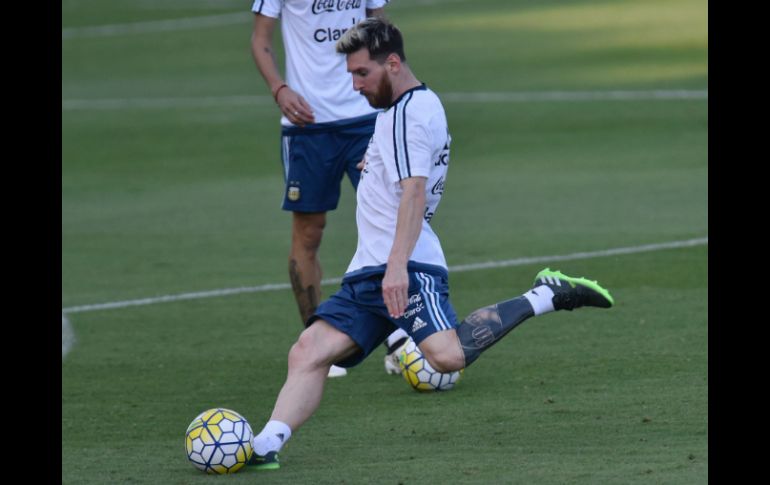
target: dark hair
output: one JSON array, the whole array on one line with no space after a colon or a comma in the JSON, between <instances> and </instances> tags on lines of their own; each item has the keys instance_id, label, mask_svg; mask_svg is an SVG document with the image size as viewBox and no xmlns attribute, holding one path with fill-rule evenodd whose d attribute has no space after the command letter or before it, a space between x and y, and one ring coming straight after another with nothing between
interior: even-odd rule
<instances>
[{"instance_id":1,"label":"dark hair","mask_svg":"<svg viewBox=\"0 0 770 485\"><path fill-rule=\"evenodd\" d=\"M363 48L367 49L372 60L383 63L389 54L396 53L402 61L406 61L402 35L398 28L386 20L378 17L371 17L362 21L346 32L336 45L336 52L343 54L351 54Z\"/></svg>"}]
</instances>

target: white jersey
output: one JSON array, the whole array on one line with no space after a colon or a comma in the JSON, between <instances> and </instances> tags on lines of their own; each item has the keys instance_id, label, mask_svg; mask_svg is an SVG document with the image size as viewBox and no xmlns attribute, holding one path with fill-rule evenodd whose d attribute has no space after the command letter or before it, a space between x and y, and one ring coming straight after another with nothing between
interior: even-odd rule
<instances>
[{"instance_id":1,"label":"white jersey","mask_svg":"<svg viewBox=\"0 0 770 485\"><path fill-rule=\"evenodd\" d=\"M353 89L351 74L347 72L345 55L336 53L336 43L346 31L366 17L366 9L382 8L389 0L254 0L252 12L281 20L282 37L286 62L286 83L308 102L314 113L316 123L332 122L362 116L376 112L368 103L365 98ZM284 115L280 123L285 126L293 126Z\"/></svg>"},{"instance_id":2,"label":"white jersey","mask_svg":"<svg viewBox=\"0 0 770 485\"><path fill-rule=\"evenodd\" d=\"M421 231L414 250L409 260L411 264L438 266L446 270L447 264L438 238L429 223L442 197L448 167L450 138L445 112L440 100L434 92L423 85L407 91L389 108L377 116L375 131L365 156L365 164L357 190L357 210L358 244L356 252L347 270L346 275L356 272L366 273L384 270L394 241L399 207L402 191L399 181L411 177L426 177L426 203Z\"/></svg>"}]
</instances>

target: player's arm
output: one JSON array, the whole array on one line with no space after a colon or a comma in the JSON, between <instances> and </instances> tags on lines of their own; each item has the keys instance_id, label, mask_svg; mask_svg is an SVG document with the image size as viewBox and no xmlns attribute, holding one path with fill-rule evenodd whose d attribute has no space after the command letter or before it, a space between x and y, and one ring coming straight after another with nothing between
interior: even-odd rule
<instances>
[{"instance_id":1,"label":"player's arm","mask_svg":"<svg viewBox=\"0 0 770 485\"><path fill-rule=\"evenodd\" d=\"M287 86L281 75L276 62L272 42L273 33L277 19L257 13L254 22L254 28L251 39L251 50L254 61L277 103L281 111L291 122L300 126L314 122L314 116L311 108L304 98Z\"/></svg>"},{"instance_id":2,"label":"player's arm","mask_svg":"<svg viewBox=\"0 0 770 485\"><path fill-rule=\"evenodd\" d=\"M403 190L398 211L396 233L387 264L386 272L382 281L383 298L390 315L394 317L402 316L407 306L409 282L407 268L407 264L421 232L424 215L426 200L425 190L427 178L423 177L411 177L399 181Z\"/></svg>"},{"instance_id":3,"label":"player's arm","mask_svg":"<svg viewBox=\"0 0 770 485\"><path fill-rule=\"evenodd\" d=\"M381 8L370 9L366 9L366 13L367 17L372 17L385 18L384 9L385 8L379 7Z\"/></svg>"}]
</instances>

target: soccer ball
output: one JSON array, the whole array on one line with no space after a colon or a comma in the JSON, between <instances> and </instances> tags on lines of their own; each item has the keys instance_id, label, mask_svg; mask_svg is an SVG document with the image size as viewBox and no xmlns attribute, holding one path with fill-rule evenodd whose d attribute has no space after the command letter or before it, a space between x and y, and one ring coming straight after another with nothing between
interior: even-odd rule
<instances>
[{"instance_id":1,"label":"soccer ball","mask_svg":"<svg viewBox=\"0 0 770 485\"><path fill-rule=\"evenodd\" d=\"M438 372L432 368L414 341L410 338L399 354L399 363L402 375L412 388L422 392L443 391L452 390L462 374L463 370L446 373L442 373Z\"/></svg>"},{"instance_id":2,"label":"soccer ball","mask_svg":"<svg viewBox=\"0 0 770 485\"><path fill-rule=\"evenodd\" d=\"M190 462L197 468L211 474L221 474L234 473L246 464L252 453L252 442L253 433L248 421L235 411L222 408L214 408L205 411L196 417L187 428L185 439L185 451Z\"/></svg>"}]
</instances>

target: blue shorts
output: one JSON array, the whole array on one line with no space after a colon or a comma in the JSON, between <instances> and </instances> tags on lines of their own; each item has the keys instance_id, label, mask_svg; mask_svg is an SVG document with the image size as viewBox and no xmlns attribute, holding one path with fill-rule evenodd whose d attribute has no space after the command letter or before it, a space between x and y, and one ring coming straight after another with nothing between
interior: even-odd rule
<instances>
[{"instance_id":1,"label":"blue shorts","mask_svg":"<svg viewBox=\"0 0 770 485\"><path fill-rule=\"evenodd\" d=\"M360 171L356 166L363 158L374 131L377 113L338 122L313 124L303 127L282 127L282 160L284 168L285 190L282 208L287 211L302 212L324 212L336 209L339 201L342 177L347 173L354 188L357 188L360 177Z\"/></svg>"},{"instance_id":2,"label":"blue shorts","mask_svg":"<svg viewBox=\"0 0 770 485\"><path fill-rule=\"evenodd\" d=\"M409 270L409 303L403 316L397 319L391 318L383 301L381 284L384 274L380 273L359 278L344 279L340 290L320 305L309 323L320 319L346 334L361 348L361 352L335 364L344 367L351 367L361 362L398 327L406 331L417 344L436 332L456 328L458 324L456 314L449 300L448 278L445 271L413 271Z\"/></svg>"}]
</instances>

